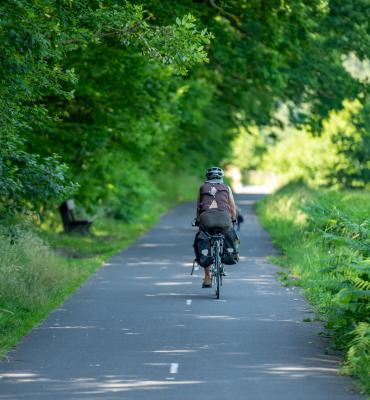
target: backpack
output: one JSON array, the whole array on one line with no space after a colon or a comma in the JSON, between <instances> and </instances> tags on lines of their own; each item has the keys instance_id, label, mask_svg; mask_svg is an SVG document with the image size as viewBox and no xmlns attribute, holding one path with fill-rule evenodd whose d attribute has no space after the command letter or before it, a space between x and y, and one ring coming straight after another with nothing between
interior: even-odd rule
<instances>
[{"instance_id":1,"label":"backpack","mask_svg":"<svg viewBox=\"0 0 370 400\"><path fill-rule=\"evenodd\" d=\"M223 253L222 258L222 262L227 265L231 265L236 264L239 260L239 252L240 240L237 234L233 228L229 230L225 236Z\"/></svg>"},{"instance_id":2,"label":"backpack","mask_svg":"<svg viewBox=\"0 0 370 400\"><path fill-rule=\"evenodd\" d=\"M212 263L211 251L210 236L209 234L200 230L196 234L194 240L194 244L193 244L195 255L195 259L199 265L203 267L209 267Z\"/></svg>"}]
</instances>

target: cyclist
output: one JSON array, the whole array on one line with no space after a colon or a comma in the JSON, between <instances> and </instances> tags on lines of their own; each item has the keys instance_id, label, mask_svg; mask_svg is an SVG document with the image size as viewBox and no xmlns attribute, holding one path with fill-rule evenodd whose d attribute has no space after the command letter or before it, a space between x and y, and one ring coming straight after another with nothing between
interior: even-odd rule
<instances>
[{"instance_id":1,"label":"cyclist","mask_svg":"<svg viewBox=\"0 0 370 400\"><path fill-rule=\"evenodd\" d=\"M199 225L199 229L208 232L216 228L225 235L232 228L237 219L237 215L235 203L231 189L229 186L223 183L223 179L224 173L222 169L218 167L212 167L206 170L206 180L200 187L198 196L196 214L196 224ZM211 280L209 267L204 267L204 278L202 288L211 287Z\"/></svg>"}]
</instances>

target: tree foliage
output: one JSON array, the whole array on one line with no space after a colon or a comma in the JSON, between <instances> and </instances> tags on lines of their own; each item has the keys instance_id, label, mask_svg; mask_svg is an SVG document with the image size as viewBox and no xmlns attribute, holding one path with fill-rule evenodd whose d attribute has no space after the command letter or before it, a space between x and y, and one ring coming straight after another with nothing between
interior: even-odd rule
<instances>
[{"instance_id":1,"label":"tree foliage","mask_svg":"<svg viewBox=\"0 0 370 400\"><path fill-rule=\"evenodd\" d=\"M342 61L352 53L361 60L369 59L369 27L367 19L369 0L352 1L322 0L203 0L178 0L170 7L163 1L151 0L142 5L141 1L103 0L54 1L50 0L5 0L0 4L1 72L0 100L0 166L1 204L17 209L55 203L75 191L75 195L86 207L103 206L113 215L128 218L156 191L155 176L158 172L174 170L199 171L206 165L230 159L230 149L239 133L248 141L245 132L255 132L255 127L281 124L275 112L284 103L290 108L290 124L305 127L316 135L328 130L323 124L335 112L340 113L345 100L361 104L352 124L366 139L369 128L366 114L369 102L368 83L351 76ZM347 136L338 131L332 137L334 146L341 150L349 163L364 165L367 154L356 134ZM257 143L259 152L273 140L272 134L263 135L264 144L252 134L251 141ZM344 166L341 179L344 185L352 185ZM368 175L361 173L356 180L364 180Z\"/></svg>"},{"instance_id":2,"label":"tree foliage","mask_svg":"<svg viewBox=\"0 0 370 400\"><path fill-rule=\"evenodd\" d=\"M154 142L160 142L159 149L164 141L165 130L161 129L167 119L171 126L171 92L165 78L186 73L194 64L207 61L204 46L210 42L211 36L206 29L197 30L194 17L188 14L169 25L156 25L141 6L126 2L81 0L74 2L65 1L57 2L42 0L37 2L9 0L0 5L2 54L0 68L2 78L1 93L1 155L1 182L3 203L16 203L17 207L27 202L35 204L43 198L45 202L68 195L68 181L63 163L67 163L74 178L96 178L87 172L89 167L103 156L111 158L109 152L115 142L119 142L118 150L131 145L137 145L137 152L144 151ZM164 82L166 86L159 97L155 91L156 82ZM162 104L166 114L159 122L154 113L163 112L157 104ZM104 188L109 182L103 179L100 184ZM119 133L124 125L126 135ZM87 202L93 202L96 196L92 196ZM62 164L58 160L57 153L62 157ZM133 114L135 102L139 107ZM120 104L116 114L113 107ZM133 94L133 99L128 98L128 93ZM158 141L157 132L163 137ZM128 155L136 152L129 149ZM77 170L86 172L76 174Z\"/></svg>"},{"instance_id":3,"label":"tree foliage","mask_svg":"<svg viewBox=\"0 0 370 400\"><path fill-rule=\"evenodd\" d=\"M350 102L345 100L341 111L332 111L323 122L323 127L319 135L314 135L308 130L298 130L291 127L283 131L284 136L274 146L270 146L267 152L263 155L262 168L277 173L284 182L303 180L313 187L323 186L337 188L363 188L370 180L370 131L366 116L367 105L362 106L358 100Z\"/></svg>"}]
</instances>

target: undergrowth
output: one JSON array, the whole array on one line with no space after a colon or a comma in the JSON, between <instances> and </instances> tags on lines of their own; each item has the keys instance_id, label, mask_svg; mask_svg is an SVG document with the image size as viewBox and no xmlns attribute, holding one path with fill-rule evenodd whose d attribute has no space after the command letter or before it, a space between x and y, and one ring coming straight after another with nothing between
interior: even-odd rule
<instances>
[{"instance_id":1,"label":"undergrowth","mask_svg":"<svg viewBox=\"0 0 370 400\"><path fill-rule=\"evenodd\" d=\"M287 284L297 284L303 287L307 298L313 304L331 336L333 346L344 351L346 355L343 370L357 377L365 391L370 392L370 301L370 193L366 191L315 191L301 185L290 185L264 199L256 207L264 225L271 235L274 241L282 251L281 263L289 267L289 272L284 274L284 279Z\"/></svg>"}]
</instances>

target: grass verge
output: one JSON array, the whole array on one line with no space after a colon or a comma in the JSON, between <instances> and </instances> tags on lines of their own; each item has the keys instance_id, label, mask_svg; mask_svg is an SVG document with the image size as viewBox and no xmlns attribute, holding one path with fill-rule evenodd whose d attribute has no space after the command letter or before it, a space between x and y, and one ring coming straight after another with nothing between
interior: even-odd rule
<instances>
[{"instance_id":1,"label":"grass verge","mask_svg":"<svg viewBox=\"0 0 370 400\"><path fill-rule=\"evenodd\" d=\"M316 191L300 185L289 185L261 201L257 204L257 211L263 224L270 234L274 242L283 252L278 264L288 267L287 272L282 271L283 280L285 284L299 285L303 287L307 299L312 303L332 338L332 345L346 353L343 371L357 377L364 392L370 393L370 304L369 300L370 288L370 193L366 191Z\"/></svg>"},{"instance_id":2,"label":"grass verge","mask_svg":"<svg viewBox=\"0 0 370 400\"><path fill-rule=\"evenodd\" d=\"M158 181L159 191L139 218L129 223L119 220L100 218L94 221L90 236L63 234L61 226L51 229L47 222L41 227L20 225L11 227L11 239L7 233L10 227L4 225L0 229L0 356L4 356L29 330L43 319L70 295L97 269L114 254L134 241L157 221L161 214L176 203L193 199L196 194L197 179L193 177L183 177L175 180L172 176L159 176Z\"/></svg>"}]
</instances>

